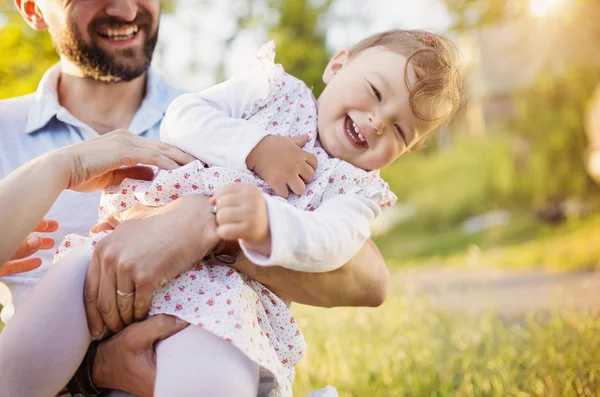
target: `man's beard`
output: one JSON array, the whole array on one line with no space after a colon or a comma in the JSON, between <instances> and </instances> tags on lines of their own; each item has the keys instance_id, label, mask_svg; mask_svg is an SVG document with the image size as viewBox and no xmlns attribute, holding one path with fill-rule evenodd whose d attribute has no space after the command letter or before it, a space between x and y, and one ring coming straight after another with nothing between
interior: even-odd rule
<instances>
[{"instance_id":1,"label":"man's beard","mask_svg":"<svg viewBox=\"0 0 600 397\"><path fill-rule=\"evenodd\" d=\"M137 54L137 49L128 48L112 52L106 51L97 42L97 28L101 26L118 27L122 26L127 22L111 17L105 16L97 18L89 24L88 33L91 40L90 44L85 43L82 35L76 24L72 23L65 29L59 37L54 38L54 43L57 51L79 67L85 76L97 81L110 82L131 81L146 72L150 65L158 37L158 28L152 33L152 18L147 11L140 10L132 23L137 24L139 30L138 34L144 33L144 40L141 54Z\"/></svg>"}]
</instances>

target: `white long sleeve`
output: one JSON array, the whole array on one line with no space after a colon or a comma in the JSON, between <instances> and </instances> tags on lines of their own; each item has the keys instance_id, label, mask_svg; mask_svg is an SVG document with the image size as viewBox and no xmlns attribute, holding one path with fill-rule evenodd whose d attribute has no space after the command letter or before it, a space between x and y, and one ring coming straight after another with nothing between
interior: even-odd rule
<instances>
[{"instance_id":1,"label":"white long sleeve","mask_svg":"<svg viewBox=\"0 0 600 397\"><path fill-rule=\"evenodd\" d=\"M257 71L242 76L238 76L200 92L182 95L171 103L162 122L160 133L161 140L191 154L205 163L247 172L246 159L250 152L268 133L263 127L242 118L243 113L257 100L265 97L268 93L268 77L264 71Z\"/></svg>"},{"instance_id":2,"label":"white long sleeve","mask_svg":"<svg viewBox=\"0 0 600 397\"><path fill-rule=\"evenodd\" d=\"M339 268L356 254L370 236L369 224L380 212L379 206L372 200L353 194L347 194L334 197L322 203L320 207L313 212L299 210L286 202L266 196L268 209L271 238L271 254L268 258L259 253L249 250L244 243L239 244L249 260L260 266L280 266L299 271L310 272L326 272Z\"/></svg>"}]
</instances>

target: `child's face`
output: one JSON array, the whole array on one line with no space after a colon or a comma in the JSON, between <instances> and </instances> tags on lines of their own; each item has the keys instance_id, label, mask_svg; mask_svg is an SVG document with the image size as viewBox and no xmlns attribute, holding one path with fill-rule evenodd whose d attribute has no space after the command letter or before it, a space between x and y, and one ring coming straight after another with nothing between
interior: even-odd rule
<instances>
[{"instance_id":1,"label":"child's face","mask_svg":"<svg viewBox=\"0 0 600 397\"><path fill-rule=\"evenodd\" d=\"M407 151L417 142L424 132L418 130L418 123L409 105L409 93L404 80L404 73L407 57L380 47L373 47L356 54L352 59L348 59L346 51L340 52L331 60L324 73L323 77L326 87L318 101L318 118L319 138L325 150L333 157L339 158L367 171L385 167ZM413 82L416 77L413 70L409 67L409 81Z\"/></svg>"}]
</instances>

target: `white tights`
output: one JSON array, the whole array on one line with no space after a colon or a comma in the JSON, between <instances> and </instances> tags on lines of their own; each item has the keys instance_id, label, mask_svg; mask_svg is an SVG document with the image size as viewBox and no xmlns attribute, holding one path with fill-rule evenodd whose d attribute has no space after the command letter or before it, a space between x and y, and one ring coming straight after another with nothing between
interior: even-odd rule
<instances>
[{"instance_id":1,"label":"white tights","mask_svg":"<svg viewBox=\"0 0 600 397\"><path fill-rule=\"evenodd\" d=\"M3 397L55 397L71 377L81 362L92 339L88 331L83 300L83 289L90 256L86 246L75 250L58 263L51 267L25 300L0 335L0 383ZM180 397L191 396L256 397L259 378L259 366L247 358L241 351L222 339L194 325L157 344L157 375L154 395L158 397L176 396ZM115 392L111 396L126 396Z\"/></svg>"}]
</instances>

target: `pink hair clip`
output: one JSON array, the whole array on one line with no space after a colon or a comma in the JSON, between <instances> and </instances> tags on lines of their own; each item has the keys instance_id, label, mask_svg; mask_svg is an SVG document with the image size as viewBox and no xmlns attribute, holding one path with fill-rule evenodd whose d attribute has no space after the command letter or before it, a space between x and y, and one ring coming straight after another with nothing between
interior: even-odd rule
<instances>
[{"instance_id":1,"label":"pink hair clip","mask_svg":"<svg viewBox=\"0 0 600 397\"><path fill-rule=\"evenodd\" d=\"M435 37L433 35L429 34L428 34L425 36L426 40L434 42L435 41L436 41Z\"/></svg>"}]
</instances>

